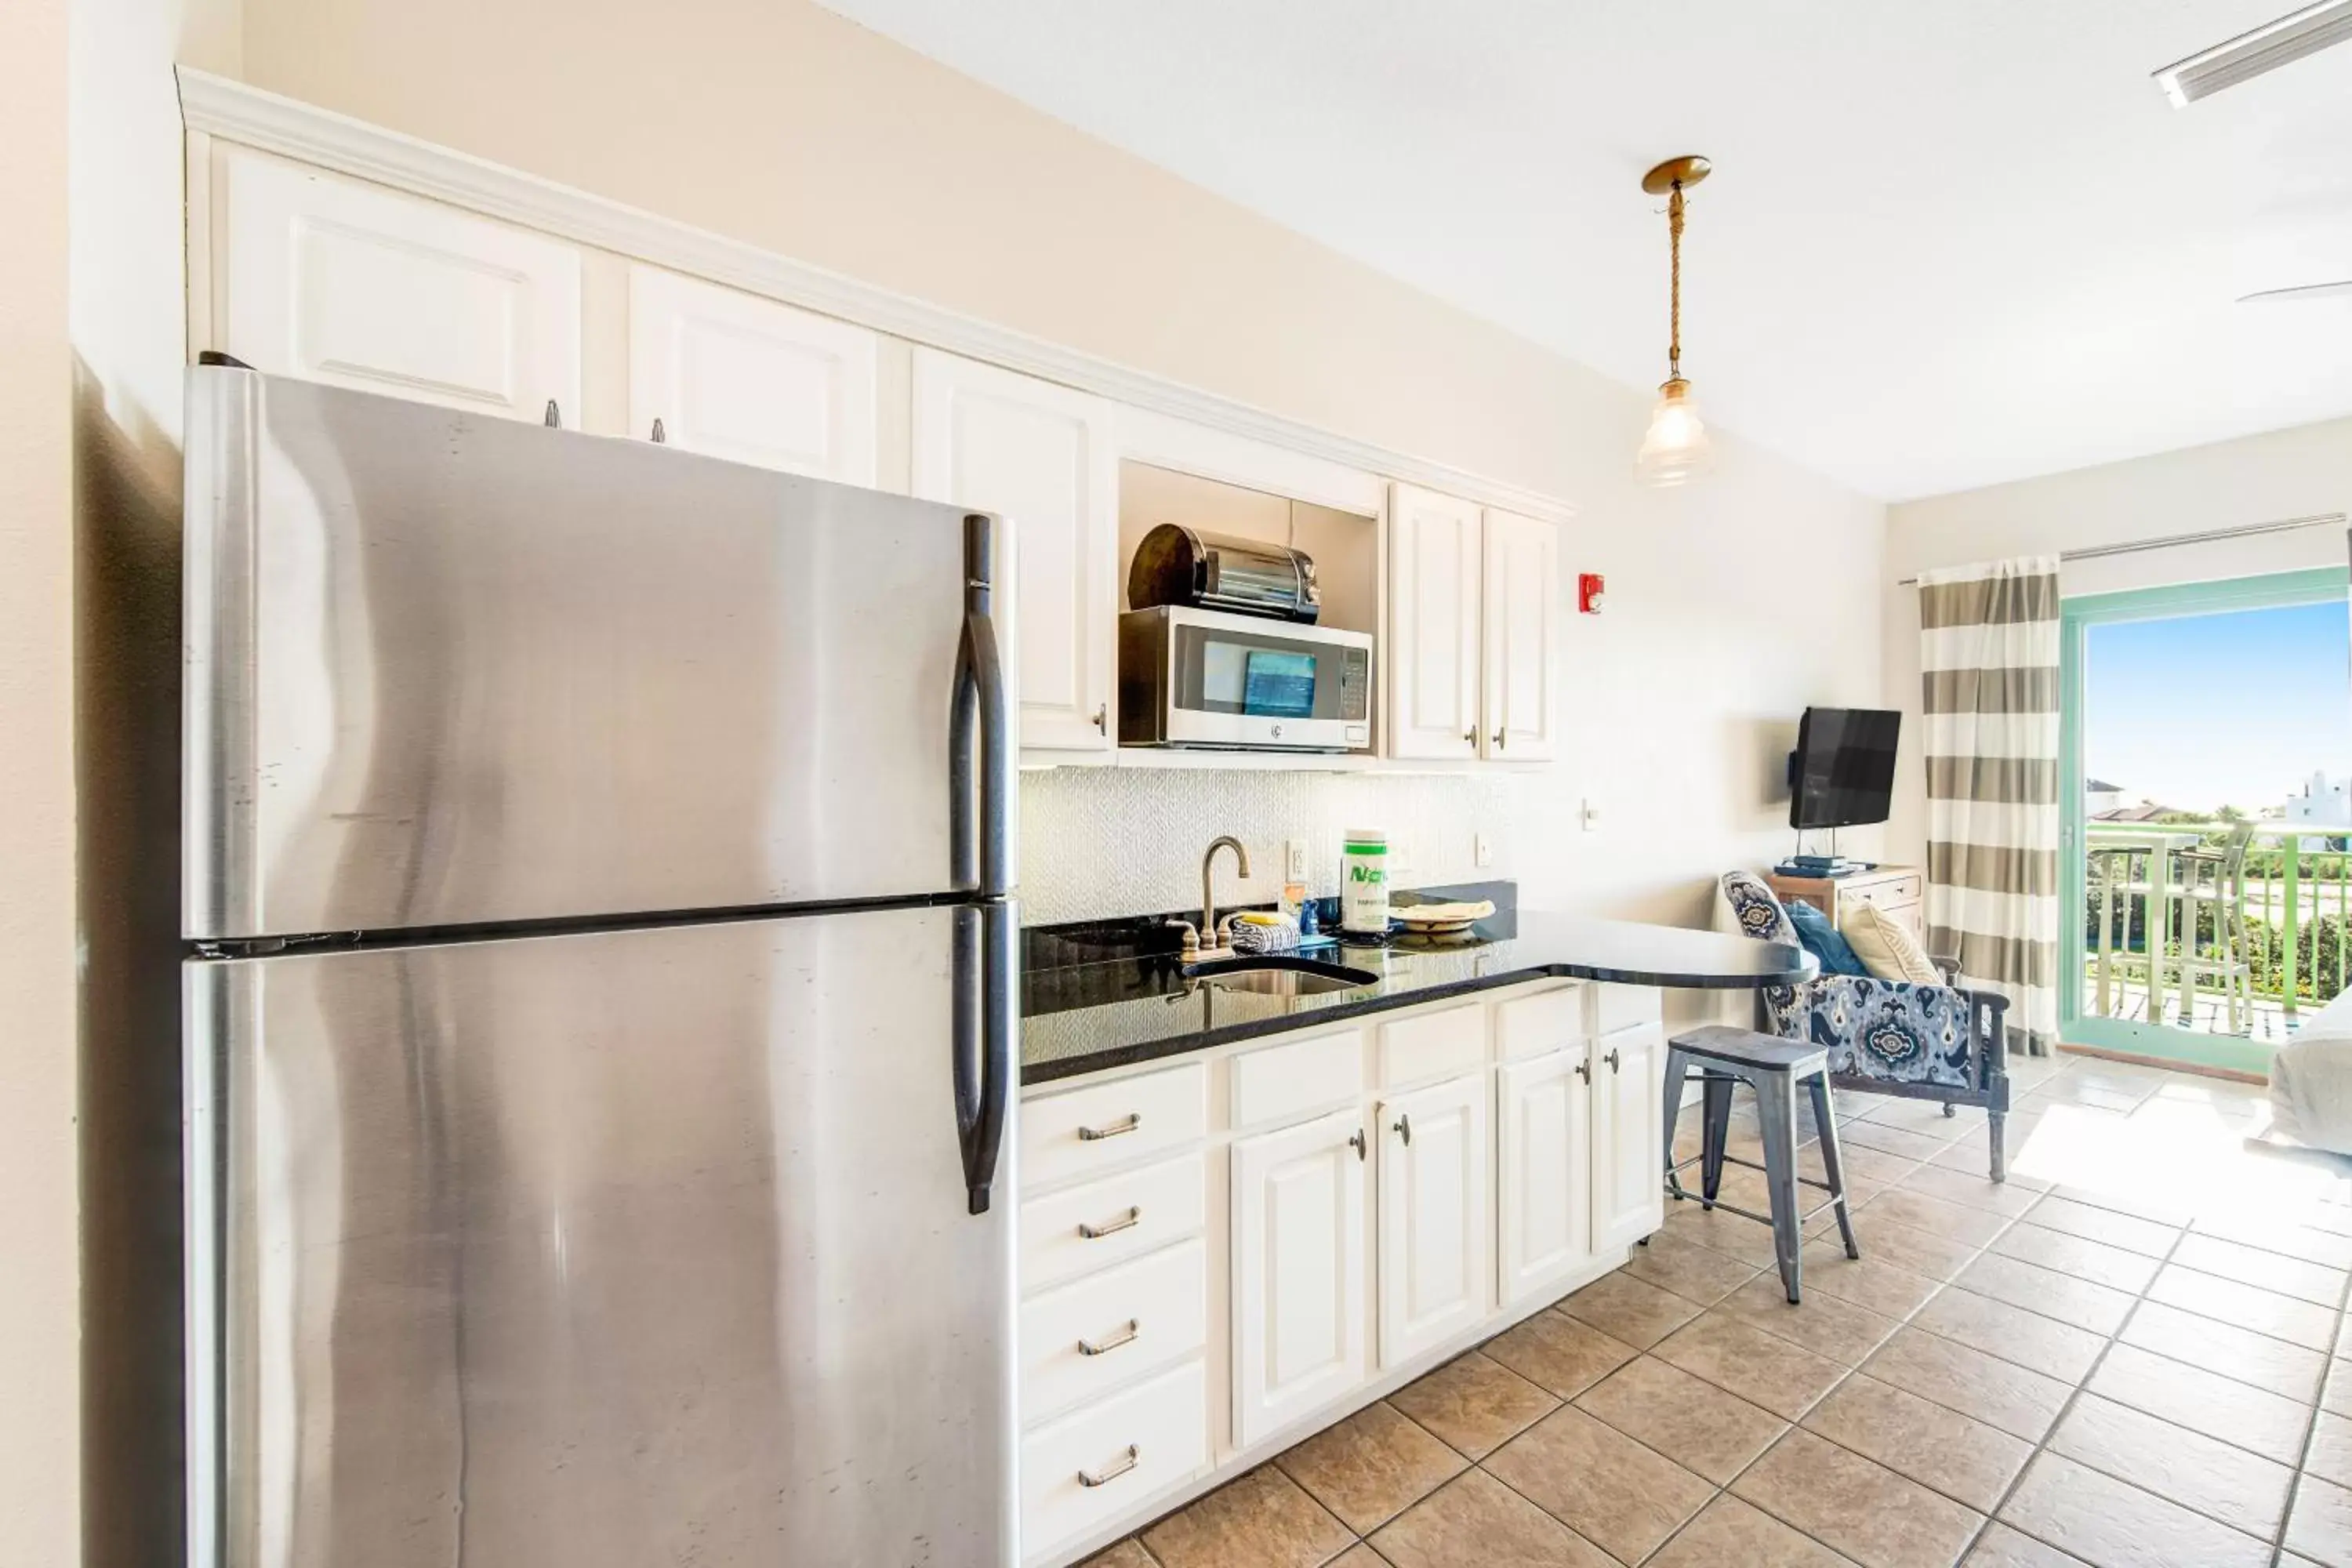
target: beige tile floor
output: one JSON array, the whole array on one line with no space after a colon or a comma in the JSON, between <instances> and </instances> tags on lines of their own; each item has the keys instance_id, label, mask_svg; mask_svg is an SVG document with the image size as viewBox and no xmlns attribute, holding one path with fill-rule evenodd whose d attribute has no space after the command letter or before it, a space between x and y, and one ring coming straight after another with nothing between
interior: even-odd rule
<instances>
[{"instance_id":1,"label":"beige tile floor","mask_svg":"<svg viewBox=\"0 0 2352 1568\"><path fill-rule=\"evenodd\" d=\"M1763 1227L1685 1205L1626 1267L1097 1556L1088 1568L2195 1568L2352 1566L2352 1336L2344 1327L2352 1258L2352 1166L2248 1150L2268 1116L2261 1089L2077 1057L2019 1062L2010 1183L1987 1180L1983 1117L1864 1095L1838 1097L1863 1260L1820 1238L1807 1246L1802 1306L1782 1300Z\"/></svg>"}]
</instances>

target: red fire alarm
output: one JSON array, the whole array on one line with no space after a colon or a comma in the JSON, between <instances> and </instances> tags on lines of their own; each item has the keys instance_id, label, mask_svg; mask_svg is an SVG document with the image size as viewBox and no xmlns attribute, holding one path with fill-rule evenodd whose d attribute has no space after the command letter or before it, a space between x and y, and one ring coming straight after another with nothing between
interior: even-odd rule
<instances>
[{"instance_id":1,"label":"red fire alarm","mask_svg":"<svg viewBox=\"0 0 2352 1568\"><path fill-rule=\"evenodd\" d=\"M1578 584L1579 611L1583 614L1596 615L1601 612L1604 589L1604 579L1601 574L1585 573L1579 575Z\"/></svg>"}]
</instances>

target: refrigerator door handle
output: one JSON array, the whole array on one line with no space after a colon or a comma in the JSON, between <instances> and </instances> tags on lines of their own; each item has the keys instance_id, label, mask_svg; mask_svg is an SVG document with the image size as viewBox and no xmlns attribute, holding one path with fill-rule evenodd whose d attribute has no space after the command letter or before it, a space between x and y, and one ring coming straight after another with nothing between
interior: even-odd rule
<instances>
[{"instance_id":1,"label":"refrigerator door handle","mask_svg":"<svg viewBox=\"0 0 2352 1568\"><path fill-rule=\"evenodd\" d=\"M950 712L950 888L967 894L980 889L982 871L977 823L982 806L975 795L981 698L971 628L968 618L959 643Z\"/></svg>"},{"instance_id":2,"label":"refrigerator door handle","mask_svg":"<svg viewBox=\"0 0 2352 1568\"><path fill-rule=\"evenodd\" d=\"M1013 1088L1017 982L1013 962L1017 910L1008 901L960 906L955 912L954 998L954 1085L959 1134L967 1187L969 1215L988 1213Z\"/></svg>"},{"instance_id":3,"label":"refrigerator door handle","mask_svg":"<svg viewBox=\"0 0 2352 1568\"><path fill-rule=\"evenodd\" d=\"M973 513L965 517L966 583L965 643L977 710L978 820L977 827L978 889L983 899L1004 898L1012 892L1010 815L1013 807L1014 735L995 611L995 584L1001 554L998 520L990 514ZM972 751L968 734L961 753L969 760ZM971 797L967 790L959 799L967 803Z\"/></svg>"}]
</instances>

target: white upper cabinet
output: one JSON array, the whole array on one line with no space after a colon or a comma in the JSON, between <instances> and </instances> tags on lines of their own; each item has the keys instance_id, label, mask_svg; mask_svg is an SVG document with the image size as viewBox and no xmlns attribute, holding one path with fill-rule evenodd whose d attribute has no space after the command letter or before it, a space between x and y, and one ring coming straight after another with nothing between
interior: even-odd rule
<instances>
[{"instance_id":1,"label":"white upper cabinet","mask_svg":"<svg viewBox=\"0 0 2352 1568\"><path fill-rule=\"evenodd\" d=\"M629 428L643 439L659 419L667 443L710 456L870 488L877 480L878 336L867 329L656 268L634 265L629 280Z\"/></svg>"},{"instance_id":2,"label":"white upper cabinet","mask_svg":"<svg viewBox=\"0 0 2352 1568\"><path fill-rule=\"evenodd\" d=\"M1480 602L1482 588L1482 510L1473 503L1402 484L1391 486L1387 669L1389 754L1405 758L1471 758L1480 753Z\"/></svg>"},{"instance_id":3,"label":"white upper cabinet","mask_svg":"<svg viewBox=\"0 0 2352 1568\"><path fill-rule=\"evenodd\" d=\"M1265 1438L1289 1421L1353 1389L1368 1373L1365 1282L1365 1133L1360 1111L1350 1109L1297 1126L1238 1141L1232 1145L1234 1442L1244 1448Z\"/></svg>"},{"instance_id":4,"label":"white upper cabinet","mask_svg":"<svg viewBox=\"0 0 2352 1568\"><path fill-rule=\"evenodd\" d=\"M1642 1024L1601 1035L1591 1043L1593 1247L1598 1252L1622 1247L1655 1231L1664 1222L1663 1085L1664 1036L1660 1024Z\"/></svg>"},{"instance_id":5,"label":"white upper cabinet","mask_svg":"<svg viewBox=\"0 0 2352 1568\"><path fill-rule=\"evenodd\" d=\"M1530 1299L1590 1257L1590 1105L1588 1054L1582 1040L1568 1047L1502 1067L1497 1074L1498 1282L1501 1300L1507 1305Z\"/></svg>"},{"instance_id":6,"label":"white upper cabinet","mask_svg":"<svg viewBox=\"0 0 2352 1568\"><path fill-rule=\"evenodd\" d=\"M1557 664L1560 616L1557 529L1550 523L1492 509L1484 513L1483 679L1482 754L1495 760L1548 760L1556 754Z\"/></svg>"},{"instance_id":7,"label":"white upper cabinet","mask_svg":"<svg viewBox=\"0 0 2352 1568\"><path fill-rule=\"evenodd\" d=\"M914 353L913 487L917 496L996 512L1013 520L1016 564L1017 673L1023 747L1103 751L1113 745L1112 692L1117 580L1117 469L1109 406L1103 399L984 364L920 347Z\"/></svg>"},{"instance_id":8,"label":"white upper cabinet","mask_svg":"<svg viewBox=\"0 0 2352 1568\"><path fill-rule=\"evenodd\" d=\"M1486 1078L1481 1070L1386 1100L1380 1108L1379 1250L1381 1365L1391 1368L1475 1326L1486 1317L1490 1284Z\"/></svg>"},{"instance_id":9,"label":"white upper cabinet","mask_svg":"<svg viewBox=\"0 0 2352 1568\"><path fill-rule=\"evenodd\" d=\"M215 252L215 347L262 371L537 423L554 402L566 426L581 424L581 260L575 247L429 202L306 169L244 150L229 150L220 161L222 206Z\"/></svg>"}]
</instances>

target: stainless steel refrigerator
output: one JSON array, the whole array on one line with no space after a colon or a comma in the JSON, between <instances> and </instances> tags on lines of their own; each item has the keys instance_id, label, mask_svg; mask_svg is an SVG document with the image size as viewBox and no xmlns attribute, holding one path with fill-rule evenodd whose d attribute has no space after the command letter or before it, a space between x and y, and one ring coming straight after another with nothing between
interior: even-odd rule
<instances>
[{"instance_id":1,"label":"stainless steel refrigerator","mask_svg":"<svg viewBox=\"0 0 2352 1568\"><path fill-rule=\"evenodd\" d=\"M998 650L1003 524L960 510L740 467L651 445L551 430L207 364L190 372L187 427L184 784L192 1561L201 1568L645 1568L667 1564L964 1568L1017 1561L1009 1100L1016 1067L1011 700Z\"/></svg>"}]
</instances>

